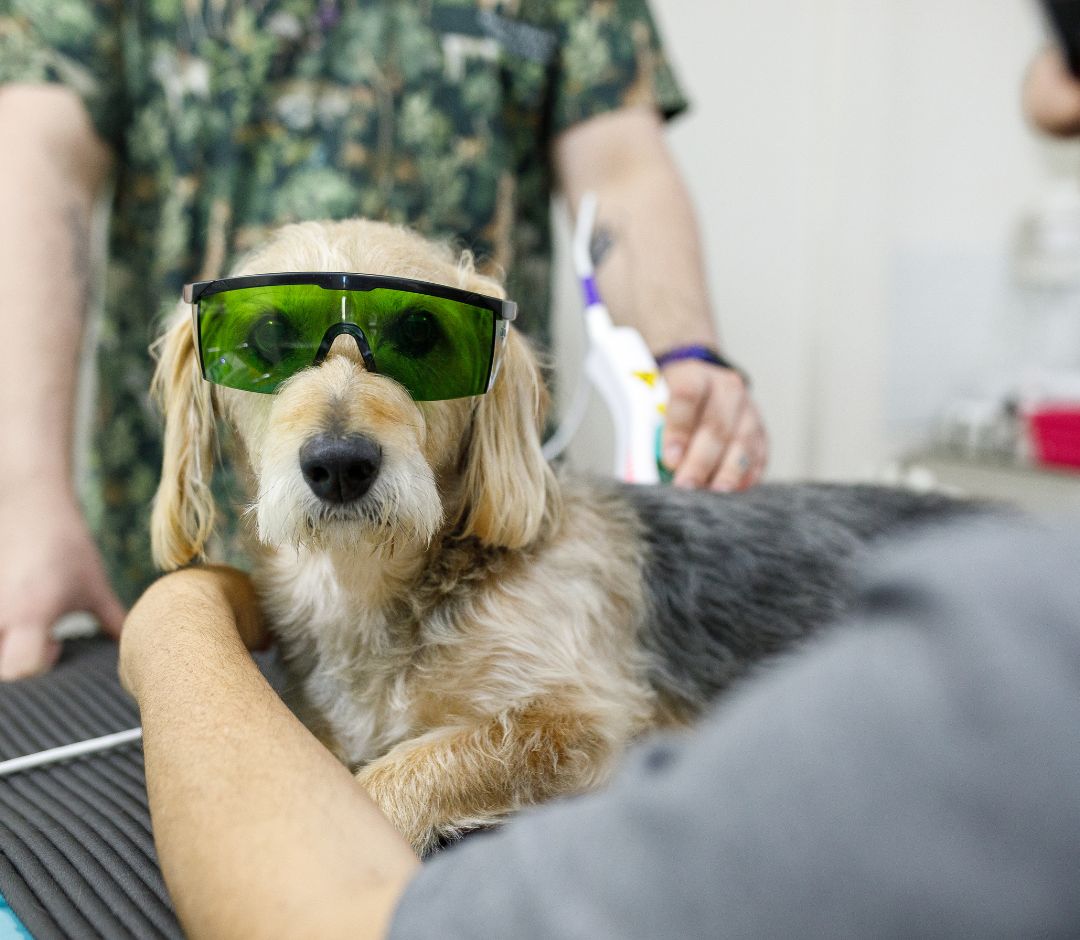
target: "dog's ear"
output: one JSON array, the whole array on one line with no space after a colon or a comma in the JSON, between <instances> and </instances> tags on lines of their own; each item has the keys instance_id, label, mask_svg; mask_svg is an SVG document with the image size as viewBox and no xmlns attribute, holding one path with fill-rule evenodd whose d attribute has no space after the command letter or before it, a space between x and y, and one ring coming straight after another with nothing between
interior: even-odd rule
<instances>
[{"instance_id":1,"label":"dog's ear","mask_svg":"<svg viewBox=\"0 0 1080 940\"><path fill-rule=\"evenodd\" d=\"M210 385L200 376L189 306L183 305L155 349L158 360L151 390L163 413L165 421L163 458L161 478L154 502L151 523L152 549L155 563L164 570L173 570L201 556L213 529L215 509L210 486L212 477L215 425Z\"/></svg>"},{"instance_id":2,"label":"dog's ear","mask_svg":"<svg viewBox=\"0 0 1080 940\"><path fill-rule=\"evenodd\" d=\"M520 549L537 540L559 512L559 495L554 475L541 450L541 436L549 399L537 361L527 343L511 328L502 365L493 388L480 399L474 418L463 473L465 504L463 510L462 535L477 537L484 545Z\"/></svg>"}]
</instances>

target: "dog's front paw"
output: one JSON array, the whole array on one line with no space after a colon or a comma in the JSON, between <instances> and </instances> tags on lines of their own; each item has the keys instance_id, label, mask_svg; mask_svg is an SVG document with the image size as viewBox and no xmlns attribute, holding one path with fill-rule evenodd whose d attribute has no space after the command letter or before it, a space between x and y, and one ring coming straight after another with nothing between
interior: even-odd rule
<instances>
[{"instance_id":1,"label":"dog's front paw","mask_svg":"<svg viewBox=\"0 0 1080 940\"><path fill-rule=\"evenodd\" d=\"M425 856L439 841L438 828L431 817L429 800L420 792L423 788L420 781L408 778L408 769L397 766L393 760L381 759L367 765L356 772L355 779L365 790L383 814L411 845L418 855Z\"/></svg>"}]
</instances>

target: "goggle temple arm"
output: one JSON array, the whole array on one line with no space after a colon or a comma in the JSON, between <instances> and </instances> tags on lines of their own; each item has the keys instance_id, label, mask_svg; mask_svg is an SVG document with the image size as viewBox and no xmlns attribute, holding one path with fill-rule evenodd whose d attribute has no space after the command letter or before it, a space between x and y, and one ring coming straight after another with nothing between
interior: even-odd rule
<instances>
[{"instance_id":1,"label":"goggle temple arm","mask_svg":"<svg viewBox=\"0 0 1080 940\"><path fill-rule=\"evenodd\" d=\"M206 287L213 283L212 281L200 281L184 284L182 290L182 301L191 306L192 328L192 338L200 376L205 379L206 375L202 352L199 325L199 299Z\"/></svg>"},{"instance_id":2,"label":"goggle temple arm","mask_svg":"<svg viewBox=\"0 0 1080 940\"><path fill-rule=\"evenodd\" d=\"M495 322L495 347L493 351L493 358L491 372L486 391L490 392L494 385L504 357L510 326L513 317L503 318L497 316Z\"/></svg>"},{"instance_id":3,"label":"goggle temple arm","mask_svg":"<svg viewBox=\"0 0 1080 940\"><path fill-rule=\"evenodd\" d=\"M188 299L189 289L190 285L186 285L184 291L184 301L190 305L191 313L192 340L194 348L196 361L199 371L200 377L205 379L206 375L203 360L202 347L199 328L199 303Z\"/></svg>"}]
</instances>

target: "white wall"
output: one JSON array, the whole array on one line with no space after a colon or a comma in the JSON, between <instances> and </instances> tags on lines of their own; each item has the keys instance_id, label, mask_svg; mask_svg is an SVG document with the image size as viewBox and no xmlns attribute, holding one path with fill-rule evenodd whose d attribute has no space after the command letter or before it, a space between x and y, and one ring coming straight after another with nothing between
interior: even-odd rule
<instances>
[{"instance_id":1,"label":"white wall","mask_svg":"<svg viewBox=\"0 0 1080 940\"><path fill-rule=\"evenodd\" d=\"M896 3L890 177L893 204L889 234L890 306L888 312L887 429L901 442L917 435L946 397L974 393L1008 380L1008 373L1020 364L1007 344L1022 313L1023 296L1012 275L1013 244L1020 218L1059 174L1080 178L1080 163L1075 146L1053 146L1027 129L1020 112L1018 91L1029 60L1044 38L1036 3L1016 0L948 0L934 12L935 30L924 28L933 8L929 2ZM960 41L979 22L977 41Z\"/></svg>"},{"instance_id":2,"label":"white wall","mask_svg":"<svg viewBox=\"0 0 1080 940\"><path fill-rule=\"evenodd\" d=\"M1010 281L1010 240L1020 212L1053 176L1080 168L1075 149L1038 143L1022 122L1017 102L1023 69L1042 39L1035 3L1024 0L764 0L760 2L655 0L652 5L695 108L671 127L670 140L699 207L711 288L727 349L752 372L773 440L772 476L861 476L922 435L950 395L983 382L1002 359L1006 321L1016 300Z\"/></svg>"}]
</instances>

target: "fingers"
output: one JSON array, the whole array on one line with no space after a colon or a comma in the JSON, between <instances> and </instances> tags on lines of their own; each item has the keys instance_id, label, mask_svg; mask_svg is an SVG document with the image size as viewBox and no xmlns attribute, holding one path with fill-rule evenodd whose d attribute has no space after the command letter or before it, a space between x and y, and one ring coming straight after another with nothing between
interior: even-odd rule
<instances>
[{"instance_id":1,"label":"fingers","mask_svg":"<svg viewBox=\"0 0 1080 940\"><path fill-rule=\"evenodd\" d=\"M744 490L760 482L764 472L768 456L767 440L755 408L750 402L740 417L736 430L729 443L718 470L708 485L712 490L723 492Z\"/></svg>"},{"instance_id":2,"label":"fingers","mask_svg":"<svg viewBox=\"0 0 1080 940\"><path fill-rule=\"evenodd\" d=\"M126 610L114 592L103 574L100 580L93 585L93 593L89 604L91 611L97 618L103 631L114 638L119 637L126 615Z\"/></svg>"},{"instance_id":3,"label":"fingers","mask_svg":"<svg viewBox=\"0 0 1080 940\"><path fill-rule=\"evenodd\" d=\"M1025 110L1029 119L1046 132L1061 136L1071 136L1080 131L1080 83L1071 73L1061 53L1055 48L1047 48L1033 62L1026 77L1023 95Z\"/></svg>"},{"instance_id":4,"label":"fingers","mask_svg":"<svg viewBox=\"0 0 1080 940\"><path fill-rule=\"evenodd\" d=\"M109 583L102 558L75 503L54 495L26 500L0 499L0 532L21 534L16 547L8 546L0 565L0 681L44 671L56 660L60 647L53 640L53 626L66 614L83 611L92 614L106 632L118 636L126 613Z\"/></svg>"},{"instance_id":5,"label":"fingers","mask_svg":"<svg viewBox=\"0 0 1080 940\"><path fill-rule=\"evenodd\" d=\"M709 396L709 385L708 364L697 362L680 362L663 371L669 390L669 398L665 414L661 454L662 461L669 470L676 470L680 468Z\"/></svg>"},{"instance_id":6,"label":"fingers","mask_svg":"<svg viewBox=\"0 0 1080 940\"><path fill-rule=\"evenodd\" d=\"M51 668L59 656L60 644L52 639L47 626L43 625L11 627L0 633L0 681L10 681L24 678L44 672Z\"/></svg>"},{"instance_id":7,"label":"fingers","mask_svg":"<svg viewBox=\"0 0 1080 940\"><path fill-rule=\"evenodd\" d=\"M764 473L768 455L767 439L758 409L749 395L742 378L737 372L702 362L691 361L675 363L664 371L670 393L662 455L667 466L675 471L674 482L676 486L727 491L747 488L760 480Z\"/></svg>"}]
</instances>

